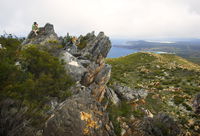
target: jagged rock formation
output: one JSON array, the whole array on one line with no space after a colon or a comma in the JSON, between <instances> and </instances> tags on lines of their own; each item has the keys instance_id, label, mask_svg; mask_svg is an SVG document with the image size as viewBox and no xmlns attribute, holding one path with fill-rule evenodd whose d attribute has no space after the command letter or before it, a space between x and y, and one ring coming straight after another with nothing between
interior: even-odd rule
<instances>
[{"instance_id":1,"label":"jagged rock formation","mask_svg":"<svg viewBox=\"0 0 200 136\"><path fill-rule=\"evenodd\" d=\"M39 30L37 37L32 30L31 32L30 32L27 38L22 44L22 45L33 44L38 44L42 45L49 44L49 42L59 42L59 39L57 35L54 30L54 28L52 24L47 23L44 27L40 27Z\"/></svg>"},{"instance_id":2,"label":"jagged rock formation","mask_svg":"<svg viewBox=\"0 0 200 136\"><path fill-rule=\"evenodd\" d=\"M85 36L88 37L88 42L85 48L83 48L81 52L81 56L88 59L92 61L96 61L99 64L101 64L102 59L106 57L111 47L111 43L108 37L105 36L103 32L100 32L97 37L96 35L95 37L94 32L90 33Z\"/></svg>"},{"instance_id":3,"label":"jagged rock formation","mask_svg":"<svg viewBox=\"0 0 200 136\"><path fill-rule=\"evenodd\" d=\"M104 59L109 51L111 47L111 43L108 37L104 35L101 31L97 37L92 33L87 34L87 44L85 48L77 50L77 49L70 53L70 50L64 50L67 48L59 49L57 53L60 60L65 62L66 71L73 79L76 83L71 89L73 95L69 98L60 103L55 99L50 102L50 108L46 115L47 119L43 124L42 122L40 128L27 127L29 123L27 118L22 118L24 109L16 109L10 114L5 113L1 113L2 117L0 117L6 119L0 122L7 122L5 123L0 123L2 128L2 125L11 124L5 130L1 130L3 134L10 136L18 135L23 136L27 135L32 136L84 136L88 135L93 136L115 136L113 129L112 122L109 121L108 113L105 111L105 107L101 103L103 98L107 87L106 85L110 78L111 66L107 64L105 64ZM54 31L53 25L49 24L49 23L39 29L39 33L36 37L32 31L27 38L22 44L23 47L29 47L26 45L34 44L38 44L38 46L46 46L50 49L52 43L58 45L62 39L60 40L57 35ZM4 111L10 112L10 107L15 106L14 101L10 104L6 104L9 106L4 106ZM11 125L13 122L17 122L15 124ZM72 56L77 53L79 55ZM6 102L2 104L3 106ZM27 125L23 125L27 123Z\"/></svg>"},{"instance_id":4,"label":"jagged rock formation","mask_svg":"<svg viewBox=\"0 0 200 136\"><path fill-rule=\"evenodd\" d=\"M107 64L105 64L104 59L107 55L111 47L111 43L108 37L103 34L105 33L101 32L96 36L95 36L94 32L86 34L87 40L87 44L85 48L74 51L74 54L76 54L76 57L71 54L70 51L74 45L69 48L70 50L66 50L66 48L60 51L59 56L59 58L65 62L65 66L67 71L72 77L75 81L79 81L82 85L86 86L93 90L92 93L96 98L97 100L101 101L104 95L107 82L109 81L111 70L111 66ZM60 42L58 37L56 33L54 32L54 28L52 24L47 23L44 27L40 28L39 33L36 37L33 32L30 32L29 37L28 35L27 39L21 44L25 46L31 44L38 44L42 45L47 44L51 44L52 41L57 41L57 45ZM51 45L46 45L49 46Z\"/></svg>"},{"instance_id":5,"label":"jagged rock formation","mask_svg":"<svg viewBox=\"0 0 200 136\"><path fill-rule=\"evenodd\" d=\"M80 81L81 84L88 87L93 91L91 92L99 102L102 100L105 92L107 82L109 81L111 70L111 66L106 64L105 65L104 59L107 55L107 54L111 47L111 43L108 37L103 34L105 33L101 32L97 35L99 36L95 36L93 32L86 35L87 39L87 44L85 48L73 51L72 55L74 53L77 59L73 59L73 62L69 63L65 63L67 68L68 66L70 72L71 69L72 71L77 68L81 68L82 69L78 71L78 73L72 75L76 81ZM60 53L61 58L63 58L67 53L65 52L71 52L72 48L74 48L75 47L71 46L70 51L66 50ZM79 76L75 75L79 73ZM85 69L87 70L85 72L84 68ZM65 59L63 60L68 60L66 59ZM69 67L71 67L73 68L69 68ZM71 72L69 73L74 73L72 72Z\"/></svg>"},{"instance_id":6,"label":"jagged rock formation","mask_svg":"<svg viewBox=\"0 0 200 136\"><path fill-rule=\"evenodd\" d=\"M116 94L113 89L109 88L106 88L106 96L113 104L117 105L120 101L120 100Z\"/></svg>"},{"instance_id":7,"label":"jagged rock formation","mask_svg":"<svg viewBox=\"0 0 200 136\"><path fill-rule=\"evenodd\" d=\"M77 95L75 95L69 99L68 99L60 104L59 105L55 111L50 117L47 121L44 130L44 136L75 136L91 135L98 136L111 136L115 135L113 131L111 130L113 129L108 117L108 115L105 111L105 110L101 105L101 104L94 99L90 94L90 90L87 89L89 88L84 88L75 91L78 91Z\"/></svg>"}]
</instances>

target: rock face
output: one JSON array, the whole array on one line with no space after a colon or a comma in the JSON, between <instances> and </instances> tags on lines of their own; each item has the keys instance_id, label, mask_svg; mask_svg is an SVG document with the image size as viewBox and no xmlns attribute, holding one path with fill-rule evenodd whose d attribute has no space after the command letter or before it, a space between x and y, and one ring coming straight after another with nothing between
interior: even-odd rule
<instances>
[{"instance_id":1,"label":"rock face","mask_svg":"<svg viewBox=\"0 0 200 136\"><path fill-rule=\"evenodd\" d=\"M109 88L106 88L106 95L109 100L111 100L112 103L116 105L120 102L120 100L116 94L113 89Z\"/></svg>"},{"instance_id":2,"label":"rock face","mask_svg":"<svg viewBox=\"0 0 200 136\"><path fill-rule=\"evenodd\" d=\"M200 114L200 94L197 94L193 102L193 104L194 110L196 114Z\"/></svg>"},{"instance_id":3,"label":"rock face","mask_svg":"<svg viewBox=\"0 0 200 136\"><path fill-rule=\"evenodd\" d=\"M57 43L59 42L59 39L57 35L54 30L54 28L52 24L47 23L44 27L40 27L39 30L37 37L32 30L31 32L30 32L27 38L22 44L22 45L31 44L38 44L43 45L48 44L52 42Z\"/></svg>"},{"instance_id":4,"label":"rock face","mask_svg":"<svg viewBox=\"0 0 200 136\"><path fill-rule=\"evenodd\" d=\"M97 37L92 33L87 34L88 41L87 45L84 49L80 50L75 49L74 51L72 47L65 48L60 54L60 58L65 62L65 66L67 71L72 77L76 81L82 83L78 86L82 86L83 89L72 88L75 94L72 98L68 99L61 103L55 111L50 117L46 123L44 131L44 136L65 136L63 135L78 136L88 135L97 136L115 136L113 129L112 124L109 120L108 115L105 111L103 107L100 103L104 96L105 91L107 87L106 85L110 78L111 70L111 66L104 63L104 59L107 55L108 52L111 47L111 44L108 37L107 37L101 32ZM79 54L78 57L72 56L75 54Z\"/></svg>"},{"instance_id":5,"label":"rock face","mask_svg":"<svg viewBox=\"0 0 200 136\"><path fill-rule=\"evenodd\" d=\"M71 75L74 80L77 81L81 81L81 80L83 76L87 70L87 69L82 66L82 65L78 60L78 59L73 56L69 53L65 51L66 52L60 53L60 59L63 60L65 63L65 67L67 71L66 72L70 75Z\"/></svg>"},{"instance_id":6,"label":"rock face","mask_svg":"<svg viewBox=\"0 0 200 136\"><path fill-rule=\"evenodd\" d=\"M47 121L44 130L44 136L82 136L86 135L103 136L113 136L115 135L113 131L112 130L112 126L109 121L108 115L104 110L100 103L95 100L90 94L88 88L85 88L81 90L77 90L77 91L81 92L71 98L61 103Z\"/></svg>"},{"instance_id":7,"label":"rock face","mask_svg":"<svg viewBox=\"0 0 200 136\"><path fill-rule=\"evenodd\" d=\"M65 50L67 50L70 54L75 55L77 54L77 46L73 44L71 45L66 45L64 49Z\"/></svg>"},{"instance_id":8,"label":"rock face","mask_svg":"<svg viewBox=\"0 0 200 136\"><path fill-rule=\"evenodd\" d=\"M100 102L101 102L104 96L106 89L106 85L110 78L111 70L111 69L110 65L106 65L108 64L104 65L102 69L100 69L100 71L95 75L97 76L90 78L93 79L92 84L89 85L89 88L93 91L91 92L94 97Z\"/></svg>"},{"instance_id":9,"label":"rock face","mask_svg":"<svg viewBox=\"0 0 200 136\"><path fill-rule=\"evenodd\" d=\"M27 119L20 118L20 122L15 119L8 123L4 123L0 124L1 126L9 124L6 130L2 130L1 134L12 136L8 134L9 130L15 131L14 135L18 135L23 136L27 135L32 136L84 136L88 135L93 136L115 136L114 129L112 124L109 120L108 114L105 110L105 106L102 105L101 102L104 97L105 92L107 87L106 85L110 78L111 70L111 65L105 64L104 60L108 53L111 47L111 43L108 37L103 34L105 33L101 32L96 36L92 33L87 33L87 44L85 48L79 49L76 47L64 48L56 52L56 53L60 60L64 62L65 68L67 73L73 78L76 83L71 89L72 93L72 96L59 103L59 100L53 100L49 102L51 109L46 113L47 119L44 123L40 125L44 127L36 128L30 126L30 128L22 125L27 121ZM60 40L57 35L54 31L54 27L50 24L46 24L45 26L40 28L37 36L31 31L27 38L23 43L22 46L29 47L25 45L34 44L38 44L38 46L48 47L49 50L54 49L51 45L59 44L62 39ZM14 114L18 115L17 112L13 112L12 116L8 114L8 118L14 117L15 118ZM13 127L11 124L16 121L18 127ZM18 112L23 116L22 112ZM16 132L16 129L21 130ZM6 115L5 113L0 115Z\"/></svg>"},{"instance_id":10,"label":"rock face","mask_svg":"<svg viewBox=\"0 0 200 136\"><path fill-rule=\"evenodd\" d=\"M69 73L74 77L78 77L80 78L75 78L76 81L80 81L81 84L91 89L91 93L96 99L96 100L100 101L103 99L105 92L106 85L110 78L111 70L111 66L106 64L105 65L104 59L107 55L111 47L111 43L108 37L103 34L105 33L101 32L96 36L95 37L94 32L90 33L89 33L84 37L87 37L87 43L85 48L81 49L73 49L73 46L66 48L66 50L59 55L64 56L66 55L65 51L66 52L70 53L76 56L76 62L73 63L79 64L78 65L81 70L75 70L74 71ZM70 63L66 63L66 67L72 67L68 65ZM78 73L76 75L75 71ZM84 69L85 67L86 71Z\"/></svg>"},{"instance_id":11,"label":"rock face","mask_svg":"<svg viewBox=\"0 0 200 136\"><path fill-rule=\"evenodd\" d=\"M111 43L108 37L103 34L105 33L101 32L97 35L99 36L95 36L94 33L94 32L90 33L89 33L85 36L88 37L88 42L86 46L81 52L82 56L92 61L96 61L97 63L99 62L100 64L101 59L106 57L111 47Z\"/></svg>"}]
</instances>

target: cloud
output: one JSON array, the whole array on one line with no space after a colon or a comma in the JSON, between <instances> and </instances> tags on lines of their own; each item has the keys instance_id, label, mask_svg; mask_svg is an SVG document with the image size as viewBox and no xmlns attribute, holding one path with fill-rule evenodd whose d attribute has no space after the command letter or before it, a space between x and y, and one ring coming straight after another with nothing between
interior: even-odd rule
<instances>
[{"instance_id":1,"label":"cloud","mask_svg":"<svg viewBox=\"0 0 200 136\"><path fill-rule=\"evenodd\" d=\"M37 21L41 27L47 22L54 24L56 32L60 35L64 35L68 32L74 35L84 34L93 30L98 32L103 31L109 36L117 38L162 38L185 37L193 37L197 38L200 37L200 1L198 0L72 0L34 0L35 1L27 0L0 0L0 7L1 10L0 15L1 20L0 25L0 32L1 34L4 30L10 33L13 33L24 36L28 34L31 28L32 22Z\"/></svg>"}]
</instances>

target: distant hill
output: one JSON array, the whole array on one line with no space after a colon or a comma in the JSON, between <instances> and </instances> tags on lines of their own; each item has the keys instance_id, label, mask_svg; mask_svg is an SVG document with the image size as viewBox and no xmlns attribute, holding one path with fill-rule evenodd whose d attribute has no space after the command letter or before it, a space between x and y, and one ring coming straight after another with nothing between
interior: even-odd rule
<instances>
[{"instance_id":1,"label":"distant hill","mask_svg":"<svg viewBox=\"0 0 200 136\"><path fill-rule=\"evenodd\" d=\"M197 135L200 131L197 127L199 126L200 118L199 116L195 115L192 109L192 101L196 94L200 92L200 66L175 55L171 54L161 54L147 53L139 52L141 53L136 53L123 57L111 59L107 59L107 63L112 66L112 70L111 79L109 83L110 87L117 84L121 84L123 86L127 86L133 89L143 89L148 91L148 95L143 101L143 103L134 102L134 105L137 105L137 110L132 110L133 103L130 104L130 110L126 110L124 114L126 116L127 124L133 123L130 120L130 113L139 119L144 116L142 110L145 109L150 111L153 115L157 115L158 113L163 112L167 113L174 118L178 123L182 130L187 131L193 135ZM115 118L118 114L117 109L114 110L116 111L111 114ZM110 105L111 111L113 111L113 107ZM120 111L124 109L123 107Z\"/></svg>"},{"instance_id":2,"label":"distant hill","mask_svg":"<svg viewBox=\"0 0 200 136\"><path fill-rule=\"evenodd\" d=\"M185 58L193 62L200 64L200 40L196 39L197 40L175 41L146 41L142 40L136 41L131 41L125 42L127 43L123 45L117 44L113 45L116 46L130 49L134 49L142 51L160 51L172 53L176 53L177 55Z\"/></svg>"}]
</instances>

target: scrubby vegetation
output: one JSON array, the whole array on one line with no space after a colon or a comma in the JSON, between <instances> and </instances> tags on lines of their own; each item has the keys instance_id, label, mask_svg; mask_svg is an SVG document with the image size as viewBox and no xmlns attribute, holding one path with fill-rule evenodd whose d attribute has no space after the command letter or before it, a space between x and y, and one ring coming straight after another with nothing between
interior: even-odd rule
<instances>
[{"instance_id":1,"label":"scrubby vegetation","mask_svg":"<svg viewBox=\"0 0 200 136\"><path fill-rule=\"evenodd\" d=\"M121 104L117 106L116 105L112 105L108 107L108 111L110 116L109 115L111 122L112 120L113 126L114 124L114 129L116 134L119 135L121 134L121 129L120 122L118 121L119 119L117 118L124 116L122 117L130 118L130 117L132 113L131 109L131 105L130 105L125 102L121 102L123 103L119 103Z\"/></svg>"},{"instance_id":2,"label":"scrubby vegetation","mask_svg":"<svg viewBox=\"0 0 200 136\"><path fill-rule=\"evenodd\" d=\"M195 95L200 92L200 66L192 63L180 57L176 56L172 54L164 54L144 53L140 52L123 57L112 59L107 59L107 63L112 64L112 70L111 79L109 85L117 83L133 88L140 88L148 90L148 96L144 99L142 103L138 101L130 104L129 109L125 111L125 115L132 115L136 118L139 119L144 116L143 109L148 109L154 116L161 112L164 112L170 115L176 119L184 131L189 133L192 135L197 135L200 131L200 124L198 124L200 120L199 116L195 115L192 109L192 101ZM116 112L110 112L110 116L115 120L114 124L118 126L117 117L124 115L118 114L123 109L120 107L117 108L110 105L109 110L112 111L114 110ZM191 124L191 120L193 121Z\"/></svg>"},{"instance_id":3,"label":"scrubby vegetation","mask_svg":"<svg viewBox=\"0 0 200 136\"><path fill-rule=\"evenodd\" d=\"M80 41L81 42L77 45L78 49L82 49L86 47L87 45L88 40L88 36L87 35L85 36L81 36Z\"/></svg>"},{"instance_id":4,"label":"scrubby vegetation","mask_svg":"<svg viewBox=\"0 0 200 136\"><path fill-rule=\"evenodd\" d=\"M18 39L10 37L5 37L1 36L0 39L0 44L4 47L0 49L0 100L2 101L9 98L15 100L19 101L24 106L28 107L29 109L26 114L27 116L31 116L34 118L32 123L38 124L44 117L43 113L50 108L47 103L53 98L57 98L60 102L69 96L70 96L70 92L69 87L74 84L69 75L66 74L63 64L59 60L59 59L51 54L50 50L41 49L39 45L31 45L21 50L21 41Z\"/></svg>"}]
</instances>

